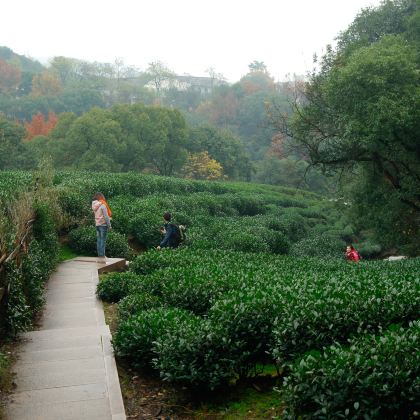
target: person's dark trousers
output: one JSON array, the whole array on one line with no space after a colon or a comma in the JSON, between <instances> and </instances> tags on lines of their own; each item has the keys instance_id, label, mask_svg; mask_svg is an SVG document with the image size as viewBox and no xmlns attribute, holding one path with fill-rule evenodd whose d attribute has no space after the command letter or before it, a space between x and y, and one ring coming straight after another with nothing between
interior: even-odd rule
<instances>
[{"instance_id":1,"label":"person's dark trousers","mask_svg":"<svg viewBox=\"0 0 420 420\"><path fill-rule=\"evenodd\" d=\"M101 226L97 226L96 228L97 234L97 251L98 257L103 257L105 256L106 242L108 228L106 224Z\"/></svg>"}]
</instances>

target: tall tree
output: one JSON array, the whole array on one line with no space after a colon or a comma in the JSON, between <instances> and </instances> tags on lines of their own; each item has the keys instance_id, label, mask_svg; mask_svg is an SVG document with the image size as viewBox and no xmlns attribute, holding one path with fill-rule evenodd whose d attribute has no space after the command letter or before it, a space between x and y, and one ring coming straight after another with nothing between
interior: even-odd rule
<instances>
[{"instance_id":1,"label":"tall tree","mask_svg":"<svg viewBox=\"0 0 420 420\"><path fill-rule=\"evenodd\" d=\"M168 68L163 62L160 61L150 62L146 71L148 74L155 87L158 103L160 101L162 94L162 88L164 87L164 83L173 80L175 75L173 71Z\"/></svg>"}]
</instances>

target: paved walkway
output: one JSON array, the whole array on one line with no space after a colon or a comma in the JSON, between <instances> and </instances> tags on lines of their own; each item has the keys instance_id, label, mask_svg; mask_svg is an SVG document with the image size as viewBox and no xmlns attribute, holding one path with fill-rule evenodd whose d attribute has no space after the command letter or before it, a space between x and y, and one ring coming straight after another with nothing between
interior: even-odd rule
<instances>
[{"instance_id":1,"label":"paved walkway","mask_svg":"<svg viewBox=\"0 0 420 420\"><path fill-rule=\"evenodd\" d=\"M60 265L49 281L46 294L47 300L40 330L26 333L19 354L18 361L15 367L17 387L6 410L6 420L121 420L126 419L116 366L110 342L111 336L109 329L105 322L102 305L95 295L96 285L98 281L98 269L109 271L119 265L125 265L125 260L111 259L111 265L97 264L94 258L76 258Z\"/></svg>"}]
</instances>

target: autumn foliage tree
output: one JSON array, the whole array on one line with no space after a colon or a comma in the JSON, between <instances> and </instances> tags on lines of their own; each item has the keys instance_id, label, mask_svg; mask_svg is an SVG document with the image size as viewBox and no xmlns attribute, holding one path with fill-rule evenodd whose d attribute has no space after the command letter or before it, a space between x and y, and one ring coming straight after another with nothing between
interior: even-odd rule
<instances>
[{"instance_id":1,"label":"autumn foliage tree","mask_svg":"<svg viewBox=\"0 0 420 420\"><path fill-rule=\"evenodd\" d=\"M182 171L185 177L189 179L211 180L215 180L223 178L223 168L221 164L214 159L210 157L207 151L204 152L189 154L188 161L184 166Z\"/></svg>"},{"instance_id":2,"label":"autumn foliage tree","mask_svg":"<svg viewBox=\"0 0 420 420\"><path fill-rule=\"evenodd\" d=\"M26 135L26 139L30 140L36 136L40 135L47 136L55 127L58 121L57 115L53 112L49 112L47 120L42 113L38 113L32 117L31 123L25 123Z\"/></svg>"},{"instance_id":3,"label":"autumn foliage tree","mask_svg":"<svg viewBox=\"0 0 420 420\"><path fill-rule=\"evenodd\" d=\"M41 73L34 76L32 80L32 90L31 94L33 97L48 96L53 96L58 94L62 91L62 87L60 81L56 75L47 71Z\"/></svg>"},{"instance_id":4,"label":"autumn foliage tree","mask_svg":"<svg viewBox=\"0 0 420 420\"><path fill-rule=\"evenodd\" d=\"M4 94L8 94L14 91L19 84L21 80L21 73L20 69L16 66L7 62L6 60L0 59L0 93Z\"/></svg>"}]
</instances>

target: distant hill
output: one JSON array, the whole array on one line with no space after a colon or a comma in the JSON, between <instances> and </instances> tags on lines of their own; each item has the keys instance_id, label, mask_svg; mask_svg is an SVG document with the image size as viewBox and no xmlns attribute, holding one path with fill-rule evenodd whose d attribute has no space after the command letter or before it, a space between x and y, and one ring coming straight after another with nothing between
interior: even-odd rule
<instances>
[{"instance_id":1,"label":"distant hill","mask_svg":"<svg viewBox=\"0 0 420 420\"><path fill-rule=\"evenodd\" d=\"M19 55L9 48L4 46L0 46L0 58L8 62L16 65L20 68L22 72L37 73L44 71L44 66L39 62L33 59L27 57L23 55Z\"/></svg>"}]
</instances>

